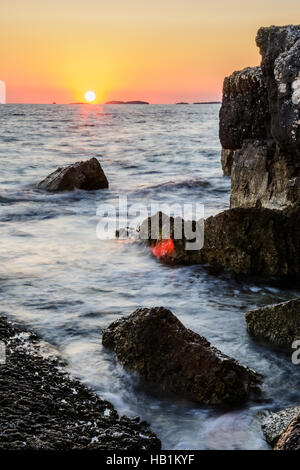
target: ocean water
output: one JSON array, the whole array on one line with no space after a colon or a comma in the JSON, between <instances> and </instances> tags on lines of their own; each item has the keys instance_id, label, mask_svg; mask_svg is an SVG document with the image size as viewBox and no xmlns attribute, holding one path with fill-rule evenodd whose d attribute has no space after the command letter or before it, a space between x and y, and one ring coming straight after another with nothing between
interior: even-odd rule
<instances>
[{"instance_id":1,"label":"ocean water","mask_svg":"<svg viewBox=\"0 0 300 470\"><path fill-rule=\"evenodd\" d=\"M218 135L218 119L219 105L115 106L5 105L0 107L0 312L24 323L57 347L68 362L69 370L103 397L111 401L121 415L140 416L149 422L162 441L164 449L268 449L260 428L260 415L268 410L299 404L298 392L300 383L299 366L295 366L286 355L250 338L247 333L244 317L247 309L289 299L300 293L291 289L281 289L265 283L239 281L227 275L213 276L202 266L166 267L153 257L147 248L135 243L98 239L95 233L99 219L95 211L104 204L116 204L120 195L127 196L129 202L203 203L206 217L227 208L229 203L230 181L222 176ZM153 395L139 385L138 378L124 371L117 363L112 353L102 349L100 331L117 318L127 315L137 307L164 306L170 308L186 326L206 337L218 348L264 375L261 400L249 402L239 408L223 409L206 408L179 400L172 400ZM90 192L80 191L52 194L37 189L35 185L55 168L93 156L98 158L110 182L110 190Z\"/></svg>"}]
</instances>

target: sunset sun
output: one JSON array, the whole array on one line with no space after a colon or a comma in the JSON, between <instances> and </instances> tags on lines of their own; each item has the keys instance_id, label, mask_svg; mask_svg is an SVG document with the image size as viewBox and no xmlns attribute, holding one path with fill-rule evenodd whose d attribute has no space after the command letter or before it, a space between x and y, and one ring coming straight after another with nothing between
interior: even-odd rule
<instances>
[{"instance_id":1,"label":"sunset sun","mask_svg":"<svg viewBox=\"0 0 300 470\"><path fill-rule=\"evenodd\" d=\"M86 101L90 102L90 103L95 101L96 97L96 93L93 91L88 91L85 93L85 97Z\"/></svg>"}]
</instances>

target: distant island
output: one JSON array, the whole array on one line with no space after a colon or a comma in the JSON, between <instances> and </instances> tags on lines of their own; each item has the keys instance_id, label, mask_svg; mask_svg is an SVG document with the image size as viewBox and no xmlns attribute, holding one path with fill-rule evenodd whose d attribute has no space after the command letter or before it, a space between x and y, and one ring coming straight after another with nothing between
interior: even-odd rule
<instances>
[{"instance_id":1,"label":"distant island","mask_svg":"<svg viewBox=\"0 0 300 470\"><path fill-rule=\"evenodd\" d=\"M194 102L193 104L201 105L202 104L221 104L221 102L219 101L212 101L208 102ZM174 104L178 105L188 105L191 103L185 102L178 102Z\"/></svg>"},{"instance_id":2,"label":"distant island","mask_svg":"<svg viewBox=\"0 0 300 470\"><path fill-rule=\"evenodd\" d=\"M150 103L146 101L135 100L133 101L126 101L112 100L104 103L106 105L126 105L130 104L135 105L149 105ZM221 102L219 101L210 101L208 102L196 102L192 103L192 104L196 105L211 104L221 104ZM72 103L68 103L72 105L78 105L89 104L91 103L81 102L76 102ZM190 105L191 103L185 102L177 102L176 105ZM57 103L52 103L55 104Z\"/></svg>"},{"instance_id":3,"label":"distant island","mask_svg":"<svg viewBox=\"0 0 300 470\"><path fill-rule=\"evenodd\" d=\"M137 104L142 105L147 104L147 105L151 103L144 101L118 101L112 100L114 101L109 101L104 103L108 105L112 105L129 104Z\"/></svg>"}]
</instances>

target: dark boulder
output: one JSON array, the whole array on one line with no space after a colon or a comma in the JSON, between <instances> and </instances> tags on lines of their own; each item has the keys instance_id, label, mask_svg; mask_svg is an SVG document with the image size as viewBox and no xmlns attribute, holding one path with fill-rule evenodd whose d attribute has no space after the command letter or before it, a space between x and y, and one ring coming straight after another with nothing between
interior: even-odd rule
<instances>
[{"instance_id":1,"label":"dark boulder","mask_svg":"<svg viewBox=\"0 0 300 470\"><path fill-rule=\"evenodd\" d=\"M300 279L300 209L280 211L258 208L237 208L222 212L216 216L205 219L204 246L200 253L202 262L228 269L238 274L249 274L267 277L285 278L296 281Z\"/></svg>"},{"instance_id":2,"label":"dark boulder","mask_svg":"<svg viewBox=\"0 0 300 470\"><path fill-rule=\"evenodd\" d=\"M269 276L284 276L288 274L288 267L286 261L286 248L284 236L282 230L282 216L280 213L266 209L255 209L234 209L225 211L213 217L206 219L204 236L205 240L203 249L199 253L202 264L206 264L230 270L238 274L246 274Z\"/></svg>"},{"instance_id":3,"label":"dark boulder","mask_svg":"<svg viewBox=\"0 0 300 470\"><path fill-rule=\"evenodd\" d=\"M247 312L246 319L249 333L252 335L279 346L291 350L293 344L296 340L300 340L300 299L295 299L290 301L274 305L267 306L259 309Z\"/></svg>"},{"instance_id":4,"label":"dark boulder","mask_svg":"<svg viewBox=\"0 0 300 470\"><path fill-rule=\"evenodd\" d=\"M163 392L176 394L176 395L202 404L211 405L233 404L242 402L248 398L251 390L256 390L259 377L255 372L241 365L215 348L204 338L188 329L168 310L162 307L147 309L138 309L127 317L116 321L103 331L102 341L104 346L114 350L119 361L126 369L136 371L147 383L156 387Z\"/></svg>"},{"instance_id":5,"label":"dark boulder","mask_svg":"<svg viewBox=\"0 0 300 470\"><path fill-rule=\"evenodd\" d=\"M38 188L53 192L58 191L71 191L75 189L94 190L108 188L109 185L107 179L99 162L96 158L91 158L90 160L77 162L64 168L59 168L48 176L42 181L39 183Z\"/></svg>"}]
</instances>

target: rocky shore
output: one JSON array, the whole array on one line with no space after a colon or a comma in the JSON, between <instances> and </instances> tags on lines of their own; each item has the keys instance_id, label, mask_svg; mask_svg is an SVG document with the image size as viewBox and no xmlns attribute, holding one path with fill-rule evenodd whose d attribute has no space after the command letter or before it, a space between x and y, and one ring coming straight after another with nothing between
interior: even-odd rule
<instances>
[{"instance_id":1,"label":"rocky shore","mask_svg":"<svg viewBox=\"0 0 300 470\"><path fill-rule=\"evenodd\" d=\"M43 341L36 335L1 316L0 321L0 340L6 345L6 361L0 365L0 450L30 449L35 450L70 450L74 449L127 450L159 450L161 445L159 440L146 423L137 418L119 417L113 406L108 402L102 399L66 372L65 365L55 349Z\"/></svg>"}]
</instances>

